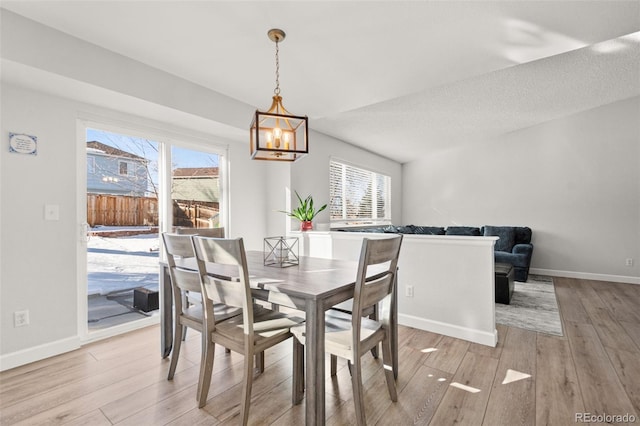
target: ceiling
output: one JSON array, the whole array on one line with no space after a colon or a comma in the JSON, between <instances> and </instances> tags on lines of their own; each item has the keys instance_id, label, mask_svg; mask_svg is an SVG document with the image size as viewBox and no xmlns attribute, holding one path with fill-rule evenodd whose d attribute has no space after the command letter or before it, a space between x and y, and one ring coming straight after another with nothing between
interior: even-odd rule
<instances>
[{"instance_id":1,"label":"ceiling","mask_svg":"<svg viewBox=\"0 0 640 426\"><path fill-rule=\"evenodd\" d=\"M270 105L275 85L275 46L266 36L268 28L282 28L288 36L280 45L280 85L285 107L294 114L308 114L311 128L404 163L423 155L462 144L477 143L527 127L634 96L640 96L640 1L330 1L39 1L1 1L3 8L264 110Z\"/></svg>"}]
</instances>

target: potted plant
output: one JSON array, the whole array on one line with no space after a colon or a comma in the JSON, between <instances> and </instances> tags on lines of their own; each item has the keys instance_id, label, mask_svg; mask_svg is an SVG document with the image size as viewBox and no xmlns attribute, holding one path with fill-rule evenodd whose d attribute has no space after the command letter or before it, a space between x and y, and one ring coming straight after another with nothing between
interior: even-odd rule
<instances>
[{"instance_id":1,"label":"potted plant","mask_svg":"<svg viewBox=\"0 0 640 426\"><path fill-rule=\"evenodd\" d=\"M325 204L316 210L314 204L312 196L310 195L305 199L303 200L296 191L295 193L299 203L297 208L293 209L291 212L281 211L291 217L295 218L301 222L301 231L312 230L313 226L312 222L317 214L326 209L327 204Z\"/></svg>"}]
</instances>

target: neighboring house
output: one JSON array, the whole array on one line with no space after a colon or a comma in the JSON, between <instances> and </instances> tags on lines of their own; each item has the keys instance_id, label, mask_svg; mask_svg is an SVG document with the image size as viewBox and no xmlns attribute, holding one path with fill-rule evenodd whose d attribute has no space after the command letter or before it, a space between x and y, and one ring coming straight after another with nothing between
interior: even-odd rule
<instances>
[{"instance_id":1,"label":"neighboring house","mask_svg":"<svg viewBox=\"0 0 640 426\"><path fill-rule=\"evenodd\" d=\"M142 157L96 141L89 141L87 145L87 193L139 196L146 196L148 188L148 160Z\"/></svg>"},{"instance_id":2,"label":"neighboring house","mask_svg":"<svg viewBox=\"0 0 640 426\"><path fill-rule=\"evenodd\" d=\"M197 167L195 168L177 168L172 171L172 188L171 193L174 200L214 203L217 208L220 196L219 181L219 171L218 167Z\"/></svg>"},{"instance_id":3,"label":"neighboring house","mask_svg":"<svg viewBox=\"0 0 640 426\"><path fill-rule=\"evenodd\" d=\"M171 196L174 203L173 221L175 226L214 227L219 226L219 208L220 192L219 171L218 167L197 167L193 168L177 168L172 170L172 177Z\"/></svg>"}]
</instances>

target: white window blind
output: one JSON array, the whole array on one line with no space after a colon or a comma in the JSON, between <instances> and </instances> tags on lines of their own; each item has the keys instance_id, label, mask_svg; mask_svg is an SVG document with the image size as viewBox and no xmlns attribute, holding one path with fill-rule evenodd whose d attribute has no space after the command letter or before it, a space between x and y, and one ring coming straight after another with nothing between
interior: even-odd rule
<instances>
[{"instance_id":1,"label":"white window blind","mask_svg":"<svg viewBox=\"0 0 640 426\"><path fill-rule=\"evenodd\" d=\"M330 164L330 218L332 222L341 222L349 224L385 222L390 220L390 177L338 161L332 160Z\"/></svg>"}]
</instances>

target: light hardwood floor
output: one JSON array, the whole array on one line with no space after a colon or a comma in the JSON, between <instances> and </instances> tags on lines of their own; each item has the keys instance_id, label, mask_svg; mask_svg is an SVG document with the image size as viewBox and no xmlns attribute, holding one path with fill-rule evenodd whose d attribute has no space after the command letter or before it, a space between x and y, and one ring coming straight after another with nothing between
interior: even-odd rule
<instances>
[{"instance_id":1,"label":"light hardwood floor","mask_svg":"<svg viewBox=\"0 0 640 426\"><path fill-rule=\"evenodd\" d=\"M363 371L368 424L389 425L420 424L445 425L455 424L500 425L575 425L576 413L632 415L640 425L640 285L634 285L561 278L554 278L564 329L564 338L498 325L499 345L493 348L406 327L400 327L400 368L397 404L389 400L380 361L366 355ZM217 350L208 404L202 409L197 409L196 394L200 348L199 335L191 331L183 348L174 381L165 380L169 362L159 357L159 327L154 326L86 346L76 351L0 373L0 424L137 425L212 425L237 423L241 386L241 356ZM299 425L304 423L304 406L291 406L291 341L286 341L266 353L266 371L255 379L249 423L269 425ZM327 378L327 425L354 425L354 414L349 376L345 364L341 363L337 378Z\"/></svg>"}]
</instances>

